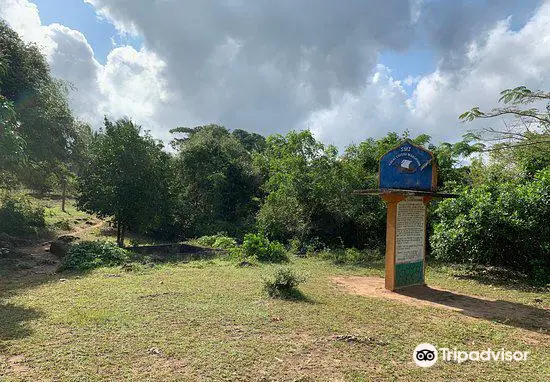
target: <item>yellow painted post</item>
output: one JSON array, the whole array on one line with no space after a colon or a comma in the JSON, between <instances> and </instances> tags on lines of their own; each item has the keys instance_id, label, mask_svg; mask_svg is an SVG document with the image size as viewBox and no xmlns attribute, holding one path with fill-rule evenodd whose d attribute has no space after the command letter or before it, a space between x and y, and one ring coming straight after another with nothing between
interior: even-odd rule
<instances>
[{"instance_id":1,"label":"yellow painted post","mask_svg":"<svg viewBox=\"0 0 550 382\"><path fill-rule=\"evenodd\" d=\"M386 193L381 195L387 206L387 219L386 242L385 265L385 288L392 291L395 290L395 263L396 241L396 228L397 206L398 203L406 197L406 196Z\"/></svg>"},{"instance_id":2,"label":"yellow painted post","mask_svg":"<svg viewBox=\"0 0 550 382\"><path fill-rule=\"evenodd\" d=\"M425 224L424 228L425 236L424 238L425 242L425 248L429 247L428 246L428 239L427 224L428 212L427 214L429 202L432 200L432 196L424 196L422 200L426 207L426 211L425 220L424 224ZM426 265L426 253L424 253L424 259L423 257L424 267L423 271L424 279L424 283L425 285Z\"/></svg>"}]
</instances>

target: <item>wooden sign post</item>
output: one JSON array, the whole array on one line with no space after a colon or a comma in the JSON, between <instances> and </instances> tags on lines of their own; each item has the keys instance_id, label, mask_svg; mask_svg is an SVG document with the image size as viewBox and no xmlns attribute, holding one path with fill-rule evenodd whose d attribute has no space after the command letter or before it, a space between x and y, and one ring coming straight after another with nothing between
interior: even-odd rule
<instances>
[{"instance_id":1,"label":"wooden sign post","mask_svg":"<svg viewBox=\"0 0 550 382\"><path fill-rule=\"evenodd\" d=\"M389 290L395 290L409 286L425 284L425 257L427 237L426 230L427 205L433 197L454 197L454 195L436 193L437 183L437 170L433 155L431 152L407 140L400 145L384 154L380 160L379 167L379 190L357 190L355 194L380 194L387 206L386 252L385 257L385 287Z\"/></svg>"}]
</instances>

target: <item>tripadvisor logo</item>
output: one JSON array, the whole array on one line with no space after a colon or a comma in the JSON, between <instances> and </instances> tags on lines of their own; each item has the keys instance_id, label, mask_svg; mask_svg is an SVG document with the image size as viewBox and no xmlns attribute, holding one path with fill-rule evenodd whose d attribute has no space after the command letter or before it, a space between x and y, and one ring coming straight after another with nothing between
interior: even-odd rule
<instances>
[{"instance_id":1,"label":"tripadvisor logo","mask_svg":"<svg viewBox=\"0 0 550 382\"><path fill-rule=\"evenodd\" d=\"M460 363L467 361L492 361L501 362L526 361L529 353L525 351L506 351L505 349L493 350L490 348L480 351L461 351L456 348L441 348L437 349L434 345L427 343L421 343L413 350L413 359L416 364L421 367L431 367L436 363L439 357L439 351L441 355L440 359L444 361L450 361Z\"/></svg>"},{"instance_id":2,"label":"tripadvisor logo","mask_svg":"<svg viewBox=\"0 0 550 382\"><path fill-rule=\"evenodd\" d=\"M430 367L434 365L437 361L438 357L438 353L436 348L432 344L426 343L422 343L417 346L414 350L413 355L413 359L418 366L423 367Z\"/></svg>"}]
</instances>

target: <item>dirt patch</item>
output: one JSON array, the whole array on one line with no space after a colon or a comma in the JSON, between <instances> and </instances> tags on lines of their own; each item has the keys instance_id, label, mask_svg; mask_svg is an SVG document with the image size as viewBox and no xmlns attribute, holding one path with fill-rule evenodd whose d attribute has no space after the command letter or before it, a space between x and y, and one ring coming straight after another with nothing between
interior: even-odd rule
<instances>
[{"instance_id":1,"label":"dirt patch","mask_svg":"<svg viewBox=\"0 0 550 382\"><path fill-rule=\"evenodd\" d=\"M49 252L51 242L42 242L41 240L30 244L18 247L17 251L21 254L20 259L22 260L27 259L32 265L19 272L23 274L41 274L50 275L55 273L59 264L59 259ZM85 234L96 228L100 228L104 223L103 221L94 221L92 226L81 226L76 228L65 235L73 235L73 236Z\"/></svg>"},{"instance_id":2,"label":"dirt patch","mask_svg":"<svg viewBox=\"0 0 550 382\"><path fill-rule=\"evenodd\" d=\"M384 286L384 279L379 277L333 277L332 281L336 283L351 293L371 297L395 301L416 306L434 306L452 310L473 317L486 319L547 334L550 332L550 310L546 307L537 307L508 301L487 299L475 296L460 294L447 290L425 286L413 286L394 292L386 290Z\"/></svg>"},{"instance_id":3,"label":"dirt patch","mask_svg":"<svg viewBox=\"0 0 550 382\"><path fill-rule=\"evenodd\" d=\"M360 277L350 276L348 277L334 277L330 279L335 282L340 286L344 287L348 292L359 295L398 301L409 304L414 305L443 306L441 307L450 308L448 306L435 303L435 302L419 300L397 293L385 289L384 278L376 277Z\"/></svg>"},{"instance_id":4,"label":"dirt patch","mask_svg":"<svg viewBox=\"0 0 550 382\"><path fill-rule=\"evenodd\" d=\"M10 357L5 360L7 364L8 368L9 371L16 375L18 375L26 372L30 369L25 365L24 364L25 360L23 355L16 355L11 357Z\"/></svg>"}]
</instances>

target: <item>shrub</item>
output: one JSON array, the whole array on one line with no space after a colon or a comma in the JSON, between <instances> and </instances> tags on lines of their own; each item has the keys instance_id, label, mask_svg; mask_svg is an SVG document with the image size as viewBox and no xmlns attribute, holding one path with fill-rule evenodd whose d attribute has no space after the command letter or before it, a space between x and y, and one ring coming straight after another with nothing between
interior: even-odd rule
<instances>
[{"instance_id":1,"label":"shrub","mask_svg":"<svg viewBox=\"0 0 550 382\"><path fill-rule=\"evenodd\" d=\"M35 232L37 229L45 226L44 207L33 205L28 197L21 195L5 195L0 202L0 232L4 232L10 234L27 234Z\"/></svg>"},{"instance_id":2,"label":"shrub","mask_svg":"<svg viewBox=\"0 0 550 382\"><path fill-rule=\"evenodd\" d=\"M276 241L271 241L262 234L249 233L245 235L241 248L242 257L247 258L254 258L262 262L284 262L288 260L284 246L280 243Z\"/></svg>"},{"instance_id":3,"label":"shrub","mask_svg":"<svg viewBox=\"0 0 550 382\"><path fill-rule=\"evenodd\" d=\"M231 237L225 235L221 233L217 233L219 234L208 236L202 236L195 241L200 245L208 247L220 249L231 250L237 247L237 243L235 239Z\"/></svg>"},{"instance_id":4,"label":"shrub","mask_svg":"<svg viewBox=\"0 0 550 382\"><path fill-rule=\"evenodd\" d=\"M222 233L215 234L217 235L204 236L200 237L196 240L199 245L215 248L228 249L235 247L237 244L235 239L226 235Z\"/></svg>"},{"instance_id":5,"label":"shrub","mask_svg":"<svg viewBox=\"0 0 550 382\"><path fill-rule=\"evenodd\" d=\"M505 266L526 272L537 278L538 282L543 282L540 276L550 271L550 259L548 255L550 247L550 168L539 173L534 181L525 183L493 183L464 191L459 198L441 202L435 211L437 220L434 226L434 233L431 238L432 255L437 259L454 262L501 266Z\"/></svg>"},{"instance_id":6,"label":"shrub","mask_svg":"<svg viewBox=\"0 0 550 382\"><path fill-rule=\"evenodd\" d=\"M68 231L72 229L72 227L71 223L67 220L62 220L54 223L54 227L61 230Z\"/></svg>"},{"instance_id":7,"label":"shrub","mask_svg":"<svg viewBox=\"0 0 550 382\"><path fill-rule=\"evenodd\" d=\"M200 237L197 239L196 240L198 244L203 246L212 247L214 243L219 236L217 235L212 235L210 236L204 236Z\"/></svg>"},{"instance_id":8,"label":"shrub","mask_svg":"<svg viewBox=\"0 0 550 382\"><path fill-rule=\"evenodd\" d=\"M230 237L224 236L219 236L214 242L212 246L214 248L224 249L228 250L236 247L237 243L235 239Z\"/></svg>"},{"instance_id":9,"label":"shrub","mask_svg":"<svg viewBox=\"0 0 550 382\"><path fill-rule=\"evenodd\" d=\"M63 270L86 270L99 267L120 265L128 261L129 257L128 252L112 243L103 241L82 241L71 246L63 260L60 269Z\"/></svg>"},{"instance_id":10,"label":"shrub","mask_svg":"<svg viewBox=\"0 0 550 382\"><path fill-rule=\"evenodd\" d=\"M264 280L264 289L270 297L277 298L297 298L301 297L301 294L297 288L297 286L305 281L305 277L295 274L291 268L287 267L279 267L272 276L273 277Z\"/></svg>"}]
</instances>

